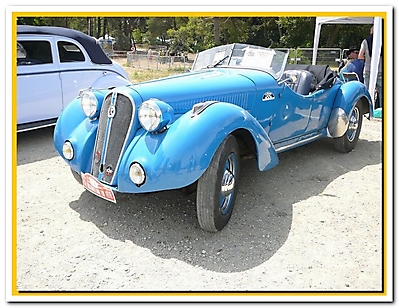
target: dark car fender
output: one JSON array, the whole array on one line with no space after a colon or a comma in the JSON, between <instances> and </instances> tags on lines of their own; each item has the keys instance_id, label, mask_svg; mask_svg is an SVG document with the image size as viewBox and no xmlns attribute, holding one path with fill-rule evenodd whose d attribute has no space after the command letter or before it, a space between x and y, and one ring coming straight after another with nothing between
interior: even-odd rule
<instances>
[{"instance_id":1,"label":"dark car fender","mask_svg":"<svg viewBox=\"0 0 399 308\"><path fill-rule=\"evenodd\" d=\"M187 186L198 180L208 167L213 156L219 146L226 137L235 131L242 129L250 133L256 146L258 167L261 171L269 169L278 164L278 157L273 145L266 133L254 117L245 110L235 105L217 102L210 105L201 112L194 115L191 110L172 123L164 133L152 134L143 131L140 137L135 137L127 149L122 162L123 175L118 178L118 190L122 192L145 192L179 188ZM144 168L147 178L145 183L140 187L132 188L132 183L128 176L131 162L139 162Z\"/></svg>"},{"instance_id":2,"label":"dark car fender","mask_svg":"<svg viewBox=\"0 0 399 308\"><path fill-rule=\"evenodd\" d=\"M363 114L368 114L368 119L373 113L373 109L372 100L370 95L365 85L360 82L356 81L352 81L343 84L340 88L335 99L328 124L328 136L335 138L340 137L346 133L349 122L349 117L353 109L358 102L360 102L362 107L361 107Z\"/></svg>"}]
</instances>

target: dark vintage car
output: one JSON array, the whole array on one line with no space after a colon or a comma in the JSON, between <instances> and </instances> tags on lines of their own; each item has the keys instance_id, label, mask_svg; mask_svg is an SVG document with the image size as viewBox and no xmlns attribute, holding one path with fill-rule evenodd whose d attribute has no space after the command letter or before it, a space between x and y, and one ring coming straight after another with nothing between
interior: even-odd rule
<instances>
[{"instance_id":1,"label":"dark vintage car","mask_svg":"<svg viewBox=\"0 0 399 308\"><path fill-rule=\"evenodd\" d=\"M240 157L252 154L259 170L265 171L276 166L279 162L278 154L325 137L333 138L336 149L340 152L350 152L357 143L364 115L370 117L373 113L370 94L362 83L355 81L345 83L326 65L287 65L287 53L262 47L236 43L213 48L199 53L190 72L157 80L109 89L92 89L82 90L78 97L67 106L60 116L55 128L54 139L55 148L70 167L75 177L88 191L111 202L116 202L115 192L136 194L179 189L196 191L197 216L200 227L206 231L215 232L222 229L228 222L231 216L238 188L240 169Z\"/></svg>"}]
</instances>

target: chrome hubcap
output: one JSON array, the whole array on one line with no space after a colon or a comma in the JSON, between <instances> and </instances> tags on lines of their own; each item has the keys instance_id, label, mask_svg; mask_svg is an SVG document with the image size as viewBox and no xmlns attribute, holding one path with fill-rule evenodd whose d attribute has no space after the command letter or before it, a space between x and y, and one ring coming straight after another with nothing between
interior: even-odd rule
<instances>
[{"instance_id":1,"label":"chrome hubcap","mask_svg":"<svg viewBox=\"0 0 399 308\"><path fill-rule=\"evenodd\" d=\"M360 115L359 110L357 107L355 107L352 112L350 117L349 120L348 135L347 133L348 139L351 143L355 138L358 128L359 119Z\"/></svg>"},{"instance_id":2,"label":"chrome hubcap","mask_svg":"<svg viewBox=\"0 0 399 308\"><path fill-rule=\"evenodd\" d=\"M235 178L236 170L236 157L234 153L231 153L228 158L225 164L225 168L224 173L222 179L220 195L220 209L222 214L226 214L229 210L232 202L231 201L234 193L236 180Z\"/></svg>"}]
</instances>

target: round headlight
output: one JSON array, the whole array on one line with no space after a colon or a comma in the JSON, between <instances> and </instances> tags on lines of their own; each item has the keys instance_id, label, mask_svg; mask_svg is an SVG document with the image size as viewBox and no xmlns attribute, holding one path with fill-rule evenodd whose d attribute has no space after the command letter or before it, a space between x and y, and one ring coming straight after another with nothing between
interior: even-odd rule
<instances>
[{"instance_id":1,"label":"round headlight","mask_svg":"<svg viewBox=\"0 0 399 308\"><path fill-rule=\"evenodd\" d=\"M72 160L74 156L74 150L72 145L70 141L65 141L63 145L62 151L64 158L68 160Z\"/></svg>"},{"instance_id":2,"label":"round headlight","mask_svg":"<svg viewBox=\"0 0 399 308\"><path fill-rule=\"evenodd\" d=\"M161 121L162 112L161 111L159 107L154 101L150 100L143 103L138 110L138 114L139 120L144 129L145 129L150 132L154 131L158 128Z\"/></svg>"},{"instance_id":3,"label":"round headlight","mask_svg":"<svg viewBox=\"0 0 399 308\"><path fill-rule=\"evenodd\" d=\"M96 97L93 92L89 91L85 92L83 92L81 96L81 106L83 111L87 117L92 118L96 116L98 112L98 101Z\"/></svg>"},{"instance_id":4,"label":"round headlight","mask_svg":"<svg viewBox=\"0 0 399 308\"><path fill-rule=\"evenodd\" d=\"M160 100L156 99L150 99L143 102L139 108L138 115L141 126L145 129L150 132L158 132L163 130L172 121L174 113L173 108L168 104Z\"/></svg>"},{"instance_id":5,"label":"round headlight","mask_svg":"<svg viewBox=\"0 0 399 308\"><path fill-rule=\"evenodd\" d=\"M146 177L145 172L142 166L138 163L132 163L129 169L129 176L133 183L134 183L138 186L142 185L145 181Z\"/></svg>"}]
</instances>

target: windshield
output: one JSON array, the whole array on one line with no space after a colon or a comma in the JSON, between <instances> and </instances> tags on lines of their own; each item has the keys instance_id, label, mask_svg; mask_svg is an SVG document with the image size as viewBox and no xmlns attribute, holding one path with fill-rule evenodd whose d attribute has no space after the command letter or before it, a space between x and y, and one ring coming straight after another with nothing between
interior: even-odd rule
<instances>
[{"instance_id":1,"label":"windshield","mask_svg":"<svg viewBox=\"0 0 399 308\"><path fill-rule=\"evenodd\" d=\"M254 68L264 70L273 75L276 79L280 78L284 71L288 56L288 52L284 52L259 46L235 43L216 47L198 53L192 67L192 71L220 66Z\"/></svg>"}]
</instances>

